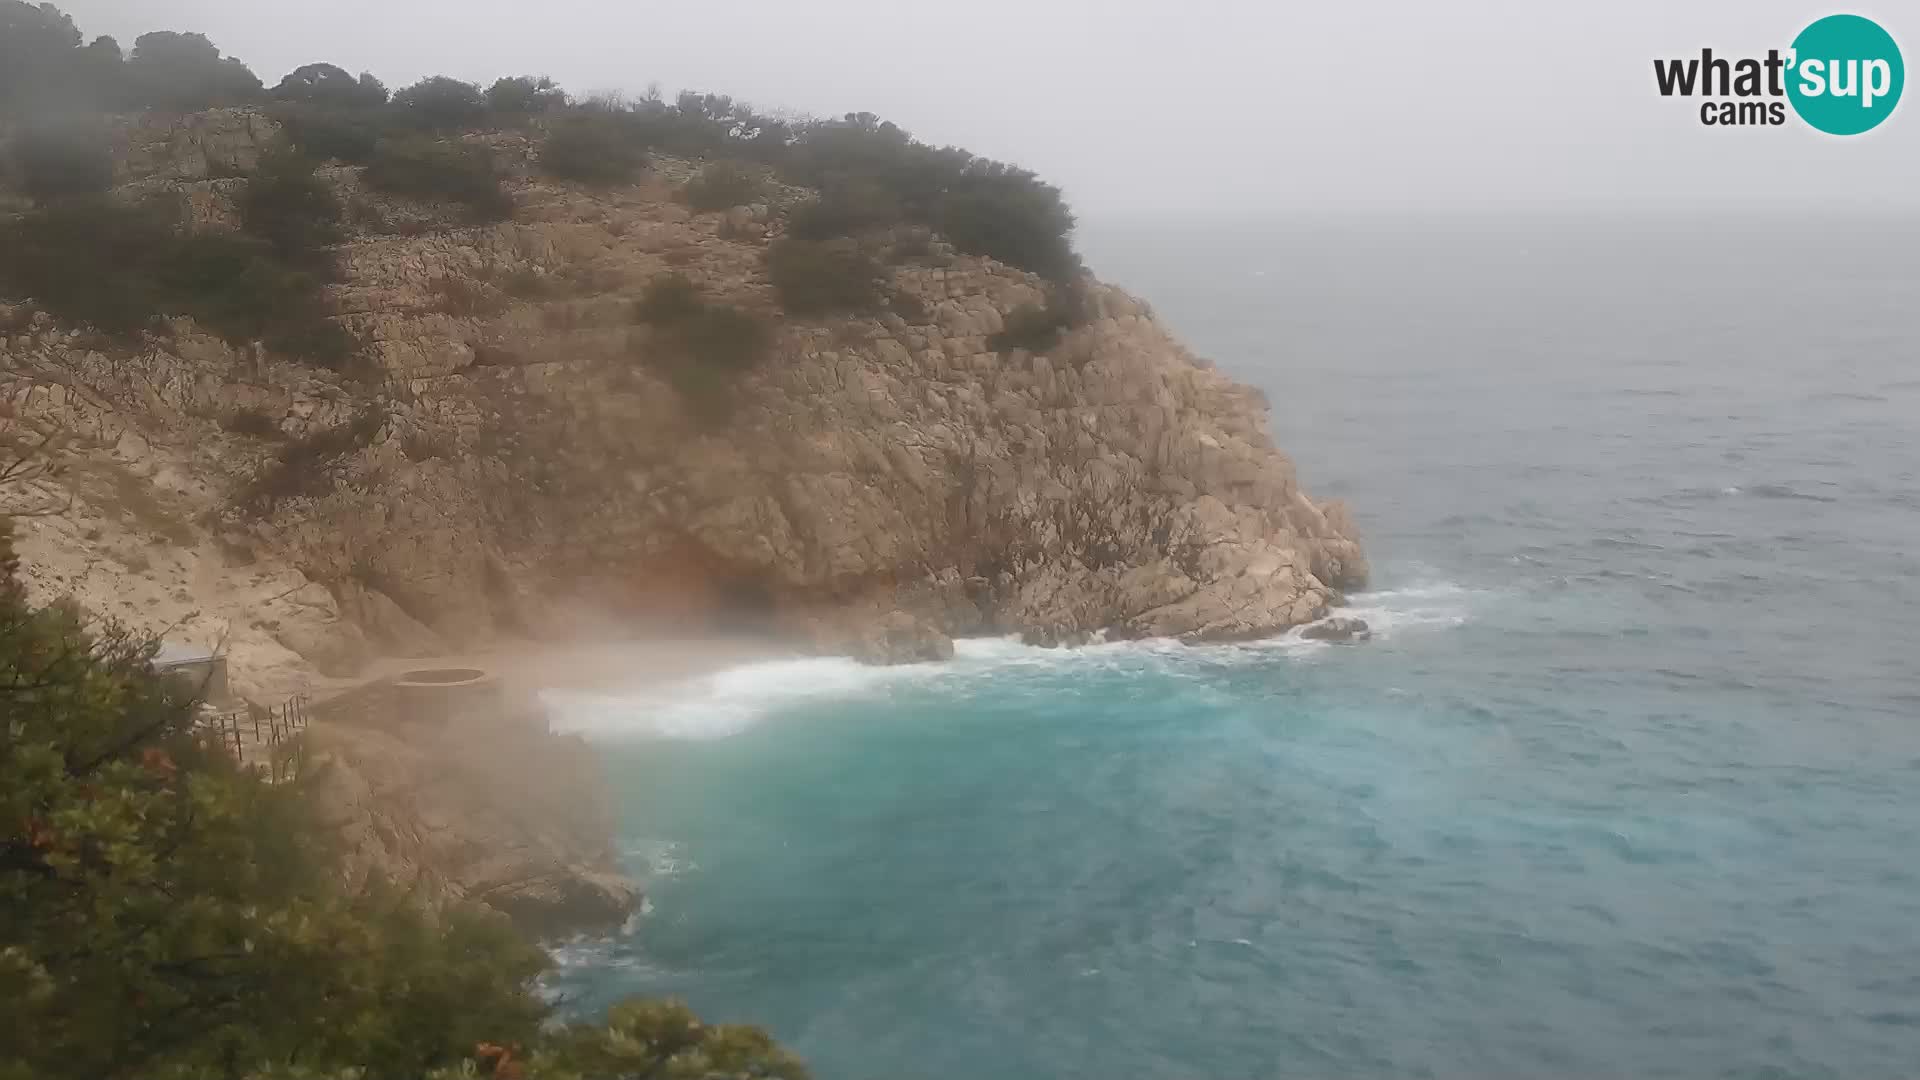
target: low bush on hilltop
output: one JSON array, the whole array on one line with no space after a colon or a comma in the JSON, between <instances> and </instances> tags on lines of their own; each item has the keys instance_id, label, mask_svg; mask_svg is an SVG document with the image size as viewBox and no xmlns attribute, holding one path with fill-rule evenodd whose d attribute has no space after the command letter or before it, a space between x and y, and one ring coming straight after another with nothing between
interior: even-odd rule
<instances>
[{"instance_id":1,"label":"low bush on hilltop","mask_svg":"<svg viewBox=\"0 0 1920 1080\"><path fill-rule=\"evenodd\" d=\"M481 222L499 221L511 216L514 204L502 185L502 179L486 148L430 138L414 138L381 141L363 174L364 183L376 190L410 199L454 203L465 207L473 221Z\"/></svg>"},{"instance_id":2,"label":"low bush on hilltop","mask_svg":"<svg viewBox=\"0 0 1920 1080\"><path fill-rule=\"evenodd\" d=\"M314 63L301 66L283 78L270 94L274 100L341 109L361 109L376 108L388 103L390 96L384 84L370 73L363 72L357 79L344 69L330 63Z\"/></svg>"},{"instance_id":3,"label":"low bush on hilltop","mask_svg":"<svg viewBox=\"0 0 1920 1080\"><path fill-rule=\"evenodd\" d=\"M445 76L431 76L392 94L391 110L411 126L432 131L460 131L477 129L487 121L489 112L486 97L477 85Z\"/></svg>"},{"instance_id":4,"label":"low bush on hilltop","mask_svg":"<svg viewBox=\"0 0 1920 1080\"><path fill-rule=\"evenodd\" d=\"M1059 285L1069 283L1081 272L1081 264L1067 242L1075 221L1054 190L1033 183L1031 175L996 164L967 172L938 202L931 223L959 251L991 257L1015 267L1029 270Z\"/></svg>"},{"instance_id":5,"label":"low bush on hilltop","mask_svg":"<svg viewBox=\"0 0 1920 1080\"><path fill-rule=\"evenodd\" d=\"M796 315L819 315L833 313L859 313L877 310L886 296L882 287L887 271L854 240L809 241L788 237L770 246L766 258L767 271L786 311Z\"/></svg>"},{"instance_id":6,"label":"low bush on hilltop","mask_svg":"<svg viewBox=\"0 0 1920 1080\"><path fill-rule=\"evenodd\" d=\"M888 228L907 219L896 198L878 184L870 181L850 180L833 184L822 190L820 197L793 210L788 216L788 235L796 239L816 242L859 235Z\"/></svg>"},{"instance_id":7,"label":"low bush on hilltop","mask_svg":"<svg viewBox=\"0 0 1920 1080\"><path fill-rule=\"evenodd\" d=\"M763 191L762 174L758 168L733 161L720 161L704 166L683 188L683 195L691 209L703 212L719 211L753 202Z\"/></svg>"},{"instance_id":8,"label":"low bush on hilltop","mask_svg":"<svg viewBox=\"0 0 1920 1080\"><path fill-rule=\"evenodd\" d=\"M394 132L394 125L383 112L361 109L351 109L294 103L275 106L269 113L281 125L283 138L303 155L318 161L335 161L364 166L373 160L381 140Z\"/></svg>"},{"instance_id":9,"label":"low bush on hilltop","mask_svg":"<svg viewBox=\"0 0 1920 1080\"><path fill-rule=\"evenodd\" d=\"M620 115L590 113L563 118L554 122L541 146L539 162L545 171L561 179L603 186L631 183L648 163L646 150L635 127Z\"/></svg>"},{"instance_id":10,"label":"low bush on hilltop","mask_svg":"<svg viewBox=\"0 0 1920 1080\"><path fill-rule=\"evenodd\" d=\"M496 117L532 116L546 113L566 105L566 94L551 78L544 76L515 76L497 79L486 91L484 97L487 106Z\"/></svg>"}]
</instances>

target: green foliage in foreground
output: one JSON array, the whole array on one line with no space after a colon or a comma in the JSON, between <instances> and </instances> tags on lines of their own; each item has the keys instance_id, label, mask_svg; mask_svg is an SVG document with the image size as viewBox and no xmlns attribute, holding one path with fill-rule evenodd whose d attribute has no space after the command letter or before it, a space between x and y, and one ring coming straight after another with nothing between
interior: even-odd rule
<instances>
[{"instance_id":1,"label":"green foliage in foreground","mask_svg":"<svg viewBox=\"0 0 1920 1080\"><path fill-rule=\"evenodd\" d=\"M83 1077L93 1080L247 1080L251 1078L598 1080L726 1076L804 1079L802 1066L757 1029L703 1025L681 1005L634 1002L615 1007L605 1024L541 1030L548 1010L531 990L544 958L499 919L455 911L431 921L405 896L383 889L351 894L339 882L327 831L312 815L304 780L272 786L241 770L193 725L194 687L152 673L149 647L113 630L90 633L71 609L30 606L18 577L5 520L0 518L0 1080Z\"/></svg>"},{"instance_id":2,"label":"green foliage in foreground","mask_svg":"<svg viewBox=\"0 0 1920 1080\"><path fill-rule=\"evenodd\" d=\"M429 1072L422 1080L670 1080L809 1080L810 1074L799 1058L781 1048L764 1031L744 1025L705 1025L685 1005L672 1001L629 1000L611 1008L604 1023L578 1024L540 1034L530 1046L481 1044L473 1058ZM305 1067L271 1068L247 1080L366 1080L368 1075L354 1070L327 1072Z\"/></svg>"},{"instance_id":3,"label":"green foliage in foreground","mask_svg":"<svg viewBox=\"0 0 1920 1080\"><path fill-rule=\"evenodd\" d=\"M240 1077L267 1062L319 1062L366 1067L370 1076L412 1076L470 1053L476 1041L530 1039L544 1011L528 991L542 958L498 921L457 913L433 926L402 896L381 890L350 896L335 881L326 834L313 822L300 784L269 785L242 771L193 725L193 688L152 674L148 647L114 630L91 635L71 610L29 607L0 541L0 921L0 1077Z\"/></svg>"}]
</instances>

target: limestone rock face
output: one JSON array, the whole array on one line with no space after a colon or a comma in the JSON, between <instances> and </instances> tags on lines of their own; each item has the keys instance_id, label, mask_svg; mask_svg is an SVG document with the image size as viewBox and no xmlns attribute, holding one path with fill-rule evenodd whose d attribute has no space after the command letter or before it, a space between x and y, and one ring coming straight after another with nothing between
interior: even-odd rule
<instances>
[{"instance_id":1,"label":"limestone rock face","mask_svg":"<svg viewBox=\"0 0 1920 1080\"><path fill-rule=\"evenodd\" d=\"M833 648L881 661L935 657L950 636L1010 632L1065 645L1096 635L1202 640L1259 637L1321 618L1368 570L1347 508L1311 501L1268 433L1265 395L1219 373L1176 342L1140 300L1089 282L1088 320L1044 354L992 346L1010 311L1045 298L1037 277L933 242L889 268L899 314L809 322L782 316L763 271L767 244L783 232L782 200L703 215L673 198L689 167L663 158L640 184L595 192L533 176L523 136L477 136L504 162L518 212L495 226L357 233L341 251L340 320L363 341L371 374L356 381L218 342L183 320L139 350L115 350L29 313L0 344L0 393L35 421L75 430L95 454L132 437L128 461L159 462L193 494L186 534L208 575L244 560L317 586L328 598L306 629L260 629L269 640L337 670L359 653L424 655L513 635L548 637L597 618L751 612ZM713 298L763 315L777 327L774 356L738 380L730 421L702 423L650 363L664 346L633 319L633 299L655 275L683 272ZM257 149L265 123L243 111L142 127L131 133L126 175L196 182ZM263 414L284 440L374 417L364 444L326 462L302 492L261 508L232 498L275 460L276 439L236 432L231 417ZM393 220L404 211L362 191L352 168L327 171L356 218ZM313 637L330 619L355 629Z\"/></svg>"},{"instance_id":2,"label":"limestone rock face","mask_svg":"<svg viewBox=\"0 0 1920 1080\"><path fill-rule=\"evenodd\" d=\"M122 118L117 130L116 177L121 184L147 180L196 181L238 176L254 168L278 131L278 125L256 109L232 108L190 113L151 112Z\"/></svg>"}]
</instances>

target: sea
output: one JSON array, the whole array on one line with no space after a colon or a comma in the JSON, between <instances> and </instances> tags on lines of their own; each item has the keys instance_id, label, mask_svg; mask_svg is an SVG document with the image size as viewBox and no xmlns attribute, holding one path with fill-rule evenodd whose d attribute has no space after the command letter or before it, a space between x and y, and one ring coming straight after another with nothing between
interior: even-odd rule
<instances>
[{"instance_id":1,"label":"sea","mask_svg":"<svg viewBox=\"0 0 1920 1080\"><path fill-rule=\"evenodd\" d=\"M1198 647L1151 641L1050 651L1003 640L962 641L952 662L883 669L828 658L776 658L633 694L549 694L558 724L595 742L620 805L620 850L650 891L645 911L619 933L560 944L548 989L568 1015L588 1016L626 994L679 996L712 1021L762 1024L827 1078L1706 1078L1909 1078L1920 1068L1920 222L1859 218L1622 214L1088 223L1080 244L1095 271L1141 295L1195 350L1270 396L1273 432L1314 496L1349 500L1376 570L1371 589L1349 598L1376 636L1361 646L1280 640Z\"/></svg>"}]
</instances>

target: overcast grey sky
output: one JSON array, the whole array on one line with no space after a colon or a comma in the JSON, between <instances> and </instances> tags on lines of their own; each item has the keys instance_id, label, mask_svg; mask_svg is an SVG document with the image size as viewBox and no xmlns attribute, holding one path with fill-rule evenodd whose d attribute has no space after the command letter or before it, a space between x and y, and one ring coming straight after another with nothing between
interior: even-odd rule
<instances>
[{"instance_id":1,"label":"overcast grey sky","mask_svg":"<svg viewBox=\"0 0 1920 1080\"><path fill-rule=\"evenodd\" d=\"M1873 133L1840 140L1803 127L1704 128L1694 102L1657 96L1650 61L1689 54L1765 55L1819 16L1846 9L1875 18L1902 43L1909 66L1920 59L1920 2L1883 0L1838 9L1802 0L1573 0L1321 3L1100 0L738 0L64 0L84 32L131 40L151 29L200 30L271 84L300 63L321 60L375 73L394 87L436 72L478 81L513 73L548 73L572 91L707 88L756 103L826 116L865 108L897 122L922 138L1017 162L1062 185L1084 217L1171 213L1360 211L1525 205L1788 206L1813 210L1920 209L1920 92Z\"/></svg>"}]
</instances>

